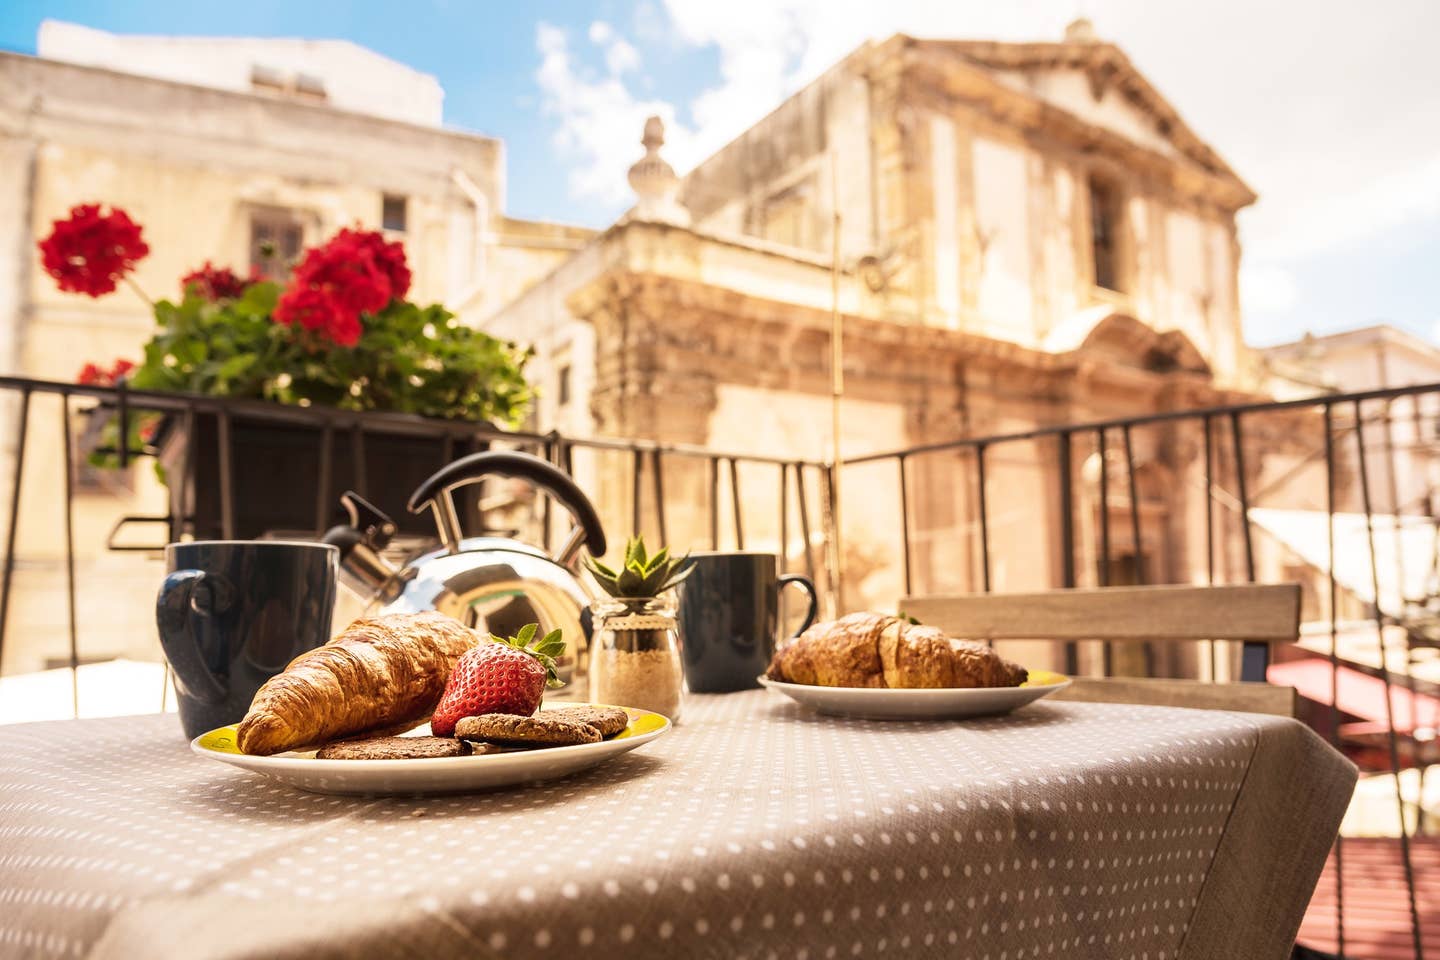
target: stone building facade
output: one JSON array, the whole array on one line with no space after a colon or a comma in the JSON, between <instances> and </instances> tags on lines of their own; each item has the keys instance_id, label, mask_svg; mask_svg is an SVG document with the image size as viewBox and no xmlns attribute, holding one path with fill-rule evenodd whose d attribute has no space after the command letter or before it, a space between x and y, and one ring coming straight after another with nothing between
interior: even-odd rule
<instances>
[{"instance_id":1,"label":"stone building facade","mask_svg":"<svg viewBox=\"0 0 1440 960\"><path fill-rule=\"evenodd\" d=\"M540 410L540 426L795 458L830 457L832 250L837 247L845 384L839 452L845 457L1063 424L1222 404L1259 396L1259 364L1241 339L1235 214L1256 196L1113 45L1098 41L1081 21L1058 43L982 43L893 37L858 49L674 185L683 216L656 216L643 195L636 209L494 318L497 331L537 339L539 376L552 387ZM1204 573L1204 488L1199 427L1136 429L1133 439L1143 542L1135 543L1124 498L1079 504L1080 550L1093 558L1100 523L1111 527L1111 580L1186 581ZM1055 444L997 444L986 459L992 587L1010 590L1061 584ZM980 589L974 462L946 452L907 459L914 586L918 589ZM902 590L896 467L889 462L843 469L840 500L849 606L892 606ZM751 540L774 548L778 486L757 476L745 499ZM1277 426L1268 470L1308 449ZM1082 478L1099 473L1093 438L1081 438L1073 457ZM1108 447L1111 478L1124 477L1118 433ZM703 503L708 491L691 476L692 503ZM1095 563L1087 562L1077 580L1095 583ZM608 479L618 500L629 476Z\"/></svg>"},{"instance_id":2,"label":"stone building facade","mask_svg":"<svg viewBox=\"0 0 1440 960\"><path fill-rule=\"evenodd\" d=\"M154 298L178 296L178 278L207 259L245 272L266 240L287 256L357 222L404 241L414 275L414 298L445 304L475 323L576 251L594 231L508 217L505 213L505 155L501 141L440 126L443 93L434 78L346 42L129 37L47 22L35 57L0 52L0 277L0 373L71 382L84 362L138 357L155 324L147 303L124 287L99 301L60 292L41 268L34 244L76 203L96 202L124 207L142 226L151 251L133 279ZM77 577L93 587L90 602L108 609L103 626L88 615L81 639L86 656L153 653L152 612L128 598L150 594L158 578L159 563L105 550L105 537L119 514L164 514L165 492L146 463L121 471L82 471L76 504ZM59 658L64 646L61 443L50 398L36 397L32 405L18 537L15 605L10 612L11 636L39 638L32 645L7 644L1 671L34 670ZM17 432L14 394L0 394L0 499L7 504Z\"/></svg>"}]
</instances>

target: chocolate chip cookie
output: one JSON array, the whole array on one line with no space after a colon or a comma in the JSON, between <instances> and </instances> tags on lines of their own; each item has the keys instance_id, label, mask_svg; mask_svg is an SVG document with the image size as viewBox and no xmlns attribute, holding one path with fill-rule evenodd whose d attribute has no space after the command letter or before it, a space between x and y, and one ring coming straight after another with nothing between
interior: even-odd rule
<instances>
[{"instance_id":1,"label":"chocolate chip cookie","mask_svg":"<svg viewBox=\"0 0 1440 960\"><path fill-rule=\"evenodd\" d=\"M479 740L508 745L539 746L560 746L599 742L602 738L599 729L586 723L551 717L544 713L528 717L505 714L489 714L459 719L454 736L466 740Z\"/></svg>"},{"instance_id":2,"label":"chocolate chip cookie","mask_svg":"<svg viewBox=\"0 0 1440 960\"><path fill-rule=\"evenodd\" d=\"M470 744L456 739L427 736L406 737L390 736L359 740L338 741L322 747L316 754L316 759L339 760L369 760L420 759L463 756L473 752Z\"/></svg>"},{"instance_id":3,"label":"chocolate chip cookie","mask_svg":"<svg viewBox=\"0 0 1440 960\"><path fill-rule=\"evenodd\" d=\"M599 730L603 738L608 738L621 732L628 726L629 717L625 710L619 708L597 705L585 705L561 708L549 711L543 715L587 724Z\"/></svg>"}]
</instances>

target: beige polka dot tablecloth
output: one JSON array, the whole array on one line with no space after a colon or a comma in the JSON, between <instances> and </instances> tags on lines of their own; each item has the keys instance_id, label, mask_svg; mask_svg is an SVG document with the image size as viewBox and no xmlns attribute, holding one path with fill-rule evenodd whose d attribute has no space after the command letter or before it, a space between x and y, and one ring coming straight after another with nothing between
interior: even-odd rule
<instances>
[{"instance_id":1,"label":"beige polka dot tablecloth","mask_svg":"<svg viewBox=\"0 0 1440 960\"><path fill-rule=\"evenodd\" d=\"M690 698L682 726L644 748L575 777L502 792L438 798L356 799L307 794L191 754L173 715L0 727L0 957L195 958L367 957L464 958L874 958L1283 958L1354 784L1354 768L1293 720L1207 711L1041 701L1008 717L962 722L883 722L821 717L767 691Z\"/></svg>"}]
</instances>

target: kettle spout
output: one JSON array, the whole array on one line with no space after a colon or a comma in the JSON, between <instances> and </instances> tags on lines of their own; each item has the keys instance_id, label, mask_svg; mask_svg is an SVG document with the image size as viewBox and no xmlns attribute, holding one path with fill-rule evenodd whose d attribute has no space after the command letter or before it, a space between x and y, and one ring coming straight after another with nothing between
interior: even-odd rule
<instances>
[{"instance_id":1,"label":"kettle spout","mask_svg":"<svg viewBox=\"0 0 1440 960\"><path fill-rule=\"evenodd\" d=\"M351 523L332 527L322 538L323 542L338 547L340 552L340 581L367 600L381 590L400 571L380 554L395 533L395 525L389 517L352 491L347 491L341 498L341 504L349 515Z\"/></svg>"},{"instance_id":2,"label":"kettle spout","mask_svg":"<svg viewBox=\"0 0 1440 960\"><path fill-rule=\"evenodd\" d=\"M332 528L323 536L323 542L338 547L340 551L340 582L359 595L368 600L374 596L399 572L398 568L383 557L355 528L343 525Z\"/></svg>"}]
</instances>

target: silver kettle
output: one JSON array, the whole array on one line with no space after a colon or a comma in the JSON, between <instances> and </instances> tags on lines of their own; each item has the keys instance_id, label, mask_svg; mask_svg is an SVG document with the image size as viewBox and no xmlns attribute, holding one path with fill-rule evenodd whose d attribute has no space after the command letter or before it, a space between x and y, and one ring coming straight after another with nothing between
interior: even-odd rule
<instances>
[{"instance_id":1,"label":"silver kettle","mask_svg":"<svg viewBox=\"0 0 1440 960\"><path fill-rule=\"evenodd\" d=\"M409 558L401 568L381 556L397 529L390 517L351 491L341 498L351 523L331 528L322 540L341 549L341 581L367 599L367 613L441 611L483 632L512 635L527 623L538 623L540 636L558 627L566 639L566 652L557 661L560 678L567 688L578 681L590 635L589 602L595 598L578 575L579 552L585 546L594 557L604 555L607 542L596 510L570 476L545 460L517 451L486 451L462 458L441 469L419 485L406 505L413 515L432 510L439 530L440 549ZM496 476L526 479L545 491L570 512L575 524L555 555L506 537L463 537L453 495L454 489Z\"/></svg>"}]
</instances>

